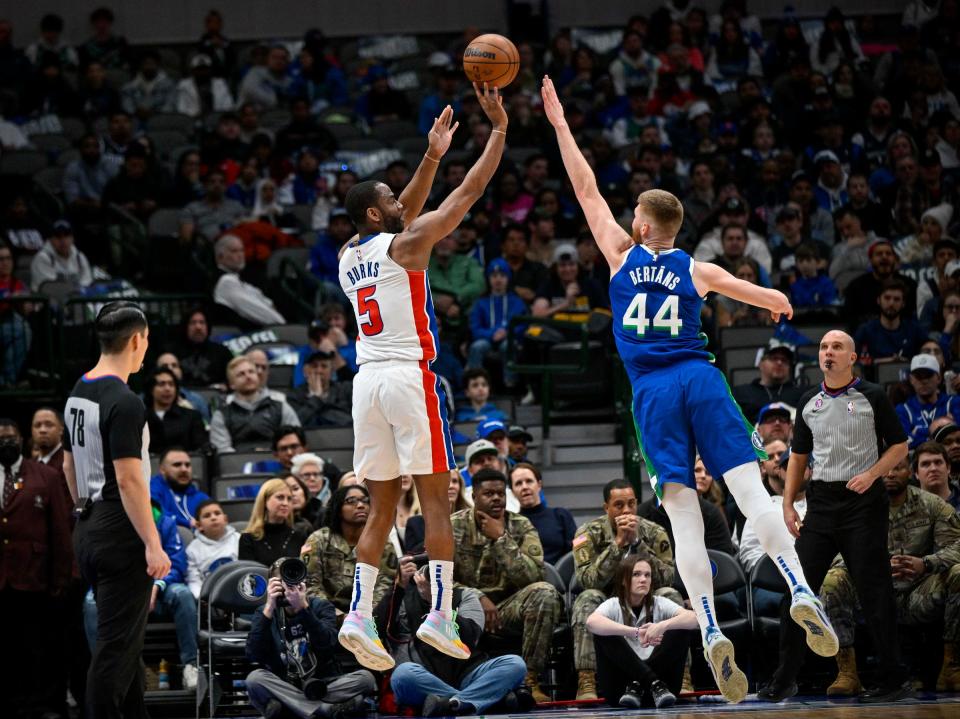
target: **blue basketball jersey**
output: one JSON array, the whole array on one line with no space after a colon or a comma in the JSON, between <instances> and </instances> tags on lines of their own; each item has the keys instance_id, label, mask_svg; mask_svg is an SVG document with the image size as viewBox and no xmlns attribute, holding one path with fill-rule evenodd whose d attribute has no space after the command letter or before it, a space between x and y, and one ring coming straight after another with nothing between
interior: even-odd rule
<instances>
[{"instance_id":1,"label":"blue basketball jersey","mask_svg":"<svg viewBox=\"0 0 960 719\"><path fill-rule=\"evenodd\" d=\"M688 359L700 359L712 362L714 357L706 348L706 336L701 332L700 315L703 302L693 282L694 259L680 249L671 249L657 253L639 244L630 251L622 267L612 278L609 289L613 319L614 335L618 350L632 381L649 370L667 367Z\"/></svg>"}]
</instances>

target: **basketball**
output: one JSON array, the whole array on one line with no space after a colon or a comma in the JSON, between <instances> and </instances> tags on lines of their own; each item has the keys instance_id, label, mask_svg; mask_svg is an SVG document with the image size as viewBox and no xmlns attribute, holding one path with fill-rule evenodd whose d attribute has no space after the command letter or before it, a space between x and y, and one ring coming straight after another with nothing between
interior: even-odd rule
<instances>
[{"instance_id":1,"label":"basketball","mask_svg":"<svg viewBox=\"0 0 960 719\"><path fill-rule=\"evenodd\" d=\"M514 44L507 38L498 34L484 34L474 39L464 51L463 60L463 67L468 79L481 85L485 82L492 86L502 88L510 84L516 77L519 67L519 53Z\"/></svg>"}]
</instances>

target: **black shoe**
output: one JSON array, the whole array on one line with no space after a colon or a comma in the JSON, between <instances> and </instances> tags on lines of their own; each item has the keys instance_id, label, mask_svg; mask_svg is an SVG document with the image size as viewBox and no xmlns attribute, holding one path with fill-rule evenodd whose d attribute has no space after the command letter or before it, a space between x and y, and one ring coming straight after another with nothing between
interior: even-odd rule
<instances>
[{"instance_id":1,"label":"black shoe","mask_svg":"<svg viewBox=\"0 0 960 719\"><path fill-rule=\"evenodd\" d=\"M324 715L324 719L350 719L356 717L364 717L368 712L366 703L363 695L358 695L340 703L332 704L328 712Z\"/></svg>"},{"instance_id":2,"label":"black shoe","mask_svg":"<svg viewBox=\"0 0 960 719\"><path fill-rule=\"evenodd\" d=\"M265 706L262 713L264 719L281 719L284 714L284 705L275 699L270 699Z\"/></svg>"},{"instance_id":3,"label":"black shoe","mask_svg":"<svg viewBox=\"0 0 960 719\"><path fill-rule=\"evenodd\" d=\"M433 717L450 716L454 714L450 704L449 698L443 698L432 694L426 696L421 712L422 717Z\"/></svg>"},{"instance_id":4,"label":"black shoe","mask_svg":"<svg viewBox=\"0 0 960 719\"><path fill-rule=\"evenodd\" d=\"M476 707L471 703L462 701L455 697L453 697L448 702L451 713L456 716L466 716L476 714Z\"/></svg>"},{"instance_id":5,"label":"black shoe","mask_svg":"<svg viewBox=\"0 0 960 719\"><path fill-rule=\"evenodd\" d=\"M625 692L619 700L619 706L634 709L641 709L644 691L643 687L637 682L632 682L626 686Z\"/></svg>"},{"instance_id":6,"label":"black shoe","mask_svg":"<svg viewBox=\"0 0 960 719\"><path fill-rule=\"evenodd\" d=\"M782 683L775 679L773 679L767 684L757 691L757 696L759 700L771 702L779 702L794 696L798 693L798 685L794 682L789 684Z\"/></svg>"},{"instance_id":7,"label":"black shoe","mask_svg":"<svg viewBox=\"0 0 960 719\"><path fill-rule=\"evenodd\" d=\"M661 680L656 680L651 685L649 690L654 704L657 709L673 706L676 702L676 697Z\"/></svg>"},{"instance_id":8,"label":"black shoe","mask_svg":"<svg viewBox=\"0 0 960 719\"><path fill-rule=\"evenodd\" d=\"M901 685L883 686L867 690L861 693L858 698L861 703L881 703L898 701L913 696L914 690L912 682L908 680Z\"/></svg>"},{"instance_id":9,"label":"black shoe","mask_svg":"<svg viewBox=\"0 0 960 719\"><path fill-rule=\"evenodd\" d=\"M517 706L517 711L520 713L527 713L535 709L536 703L528 686L523 685L516 689L512 692L516 700Z\"/></svg>"}]
</instances>

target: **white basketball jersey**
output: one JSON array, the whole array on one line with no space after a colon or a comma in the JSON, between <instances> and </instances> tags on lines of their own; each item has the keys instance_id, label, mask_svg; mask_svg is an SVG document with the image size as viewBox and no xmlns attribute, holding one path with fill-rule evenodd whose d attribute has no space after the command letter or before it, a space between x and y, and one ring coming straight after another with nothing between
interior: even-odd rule
<instances>
[{"instance_id":1,"label":"white basketball jersey","mask_svg":"<svg viewBox=\"0 0 960 719\"><path fill-rule=\"evenodd\" d=\"M436 358L439 345L438 332L426 270L416 271L403 268L389 256L389 249L395 234L381 233L361 238L359 244L348 247L339 261L339 277L341 286L350 300L354 310L359 331L356 346L358 364L374 361L394 360L431 361Z\"/></svg>"}]
</instances>

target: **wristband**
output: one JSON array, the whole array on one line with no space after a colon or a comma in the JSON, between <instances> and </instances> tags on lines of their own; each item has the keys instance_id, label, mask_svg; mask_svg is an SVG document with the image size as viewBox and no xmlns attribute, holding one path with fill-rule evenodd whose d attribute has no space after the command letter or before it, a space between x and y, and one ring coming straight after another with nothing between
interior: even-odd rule
<instances>
[{"instance_id":1,"label":"wristband","mask_svg":"<svg viewBox=\"0 0 960 719\"><path fill-rule=\"evenodd\" d=\"M496 133L503 134L504 136L506 135L505 131L494 129L491 132L491 134Z\"/></svg>"},{"instance_id":2,"label":"wristband","mask_svg":"<svg viewBox=\"0 0 960 719\"><path fill-rule=\"evenodd\" d=\"M640 628L638 625L635 629L635 641L639 641L639 638Z\"/></svg>"},{"instance_id":3,"label":"wristband","mask_svg":"<svg viewBox=\"0 0 960 719\"><path fill-rule=\"evenodd\" d=\"M427 153L425 153L424 156L425 158L438 163L441 161L437 158L432 157Z\"/></svg>"}]
</instances>

